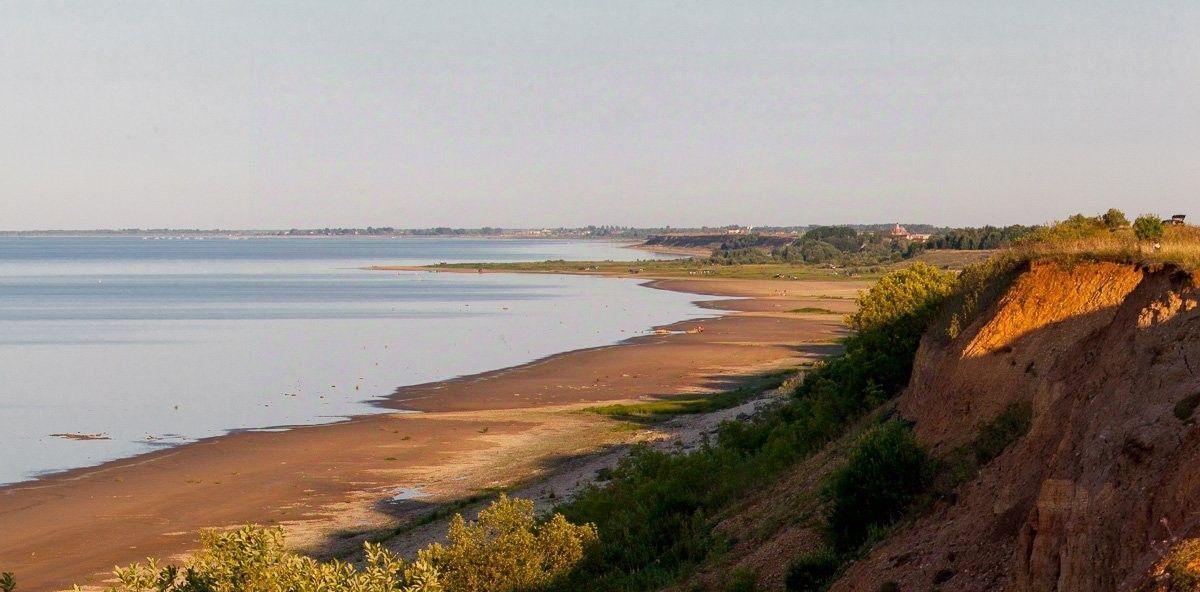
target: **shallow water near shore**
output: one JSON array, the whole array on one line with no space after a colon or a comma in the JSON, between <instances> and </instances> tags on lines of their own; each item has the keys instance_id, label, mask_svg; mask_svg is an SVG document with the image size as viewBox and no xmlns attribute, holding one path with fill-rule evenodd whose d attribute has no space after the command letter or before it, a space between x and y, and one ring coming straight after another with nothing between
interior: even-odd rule
<instances>
[{"instance_id":1,"label":"shallow water near shore","mask_svg":"<svg viewBox=\"0 0 1200 592\"><path fill-rule=\"evenodd\" d=\"M50 472L91 465L234 430L323 423L380 410L369 402L389 394L396 388L516 365L563 351L612 344L661 324L713 314L692 304L705 297L639 287L636 280L575 276L364 271L361 267L380 264L415 265L435 262L661 258L612 243L593 241L445 239L267 239L148 240L132 237L76 238L20 238L0 237L0 378L0 483L20 482Z\"/></svg>"}]
</instances>

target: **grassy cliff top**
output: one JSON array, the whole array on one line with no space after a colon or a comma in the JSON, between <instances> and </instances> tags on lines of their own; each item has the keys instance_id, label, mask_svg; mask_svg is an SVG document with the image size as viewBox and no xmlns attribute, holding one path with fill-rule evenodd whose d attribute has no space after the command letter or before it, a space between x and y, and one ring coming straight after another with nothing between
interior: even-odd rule
<instances>
[{"instance_id":1,"label":"grassy cliff top","mask_svg":"<svg viewBox=\"0 0 1200 592\"><path fill-rule=\"evenodd\" d=\"M1165 226L1160 238L1139 239L1132 230L1125 228L1095 233L1083 236L1049 237L1043 240L1030 241L1014 247L1013 253L1027 260L1049 259L1069 261L1088 260L1147 265L1160 264L1174 265L1190 271L1200 268L1200 228L1191 226Z\"/></svg>"}]
</instances>

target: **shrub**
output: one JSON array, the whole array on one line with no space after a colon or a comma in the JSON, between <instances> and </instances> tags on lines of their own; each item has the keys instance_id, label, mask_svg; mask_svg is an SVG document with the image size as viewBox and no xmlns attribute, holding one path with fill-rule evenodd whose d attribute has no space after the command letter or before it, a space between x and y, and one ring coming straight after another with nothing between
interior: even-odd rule
<instances>
[{"instance_id":1,"label":"shrub","mask_svg":"<svg viewBox=\"0 0 1200 592\"><path fill-rule=\"evenodd\" d=\"M737 456L727 449L709 446L690 454L671 454L639 445L617 465L607 486L589 486L560 510L572 521L595 522L602 536L590 560L584 562L583 568L557 588L563 590L635 590L661 587L674 581L689 567L707 558L721 548L721 543L712 533L711 516L743 489L759 481L751 464L738 462Z\"/></svg>"},{"instance_id":2,"label":"shrub","mask_svg":"<svg viewBox=\"0 0 1200 592\"><path fill-rule=\"evenodd\" d=\"M1135 235L1139 241L1145 241L1158 240L1162 238L1164 234L1164 226L1160 217L1153 214L1143 214L1136 219L1133 224L1133 228Z\"/></svg>"},{"instance_id":3,"label":"shrub","mask_svg":"<svg viewBox=\"0 0 1200 592\"><path fill-rule=\"evenodd\" d=\"M446 547L436 544L419 552L417 561L409 562L375 544L365 544L366 566L361 569L337 560L326 563L286 551L282 529L247 526L231 532L205 531L201 533L201 548L183 568L172 565L160 567L154 560L115 570L119 584L111 592L372 592L458 592L527 590L541 588L578 564L586 548L597 541L593 525L575 526L558 514L543 524L535 521L532 502L502 496L481 513L477 522L468 523L457 514L451 526Z\"/></svg>"},{"instance_id":4,"label":"shrub","mask_svg":"<svg viewBox=\"0 0 1200 592\"><path fill-rule=\"evenodd\" d=\"M840 550L851 550L866 540L871 530L887 526L904 515L910 503L925 490L930 478L928 457L907 426L899 421L891 421L867 433L850 453L847 464L830 475L826 492L831 507L828 523L829 540Z\"/></svg>"},{"instance_id":5,"label":"shrub","mask_svg":"<svg viewBox=\"0 0 1200 592\"><path fill-rule=\"evenodd\" d=\"M419 553L419 561L434 566L441 572L440 581L449 590L456 592L505 592L513 590L540 589L565 574L581 560L586 549L597 541L596 527L590 524L579 526L570 523L560 514L541 524L535 520L533 501L509 498L502 494L496 502L480 513L477 521L467 522L459 514L453 518L447 534L448 545L434 544Z\"/></svg>"},{"instance_id":6,"label":"shrub","mask_svg":"<svg viewBox=\"0 0 1200 592\"><path fill-rule=\"evenodd\" d=\"M840 571L843 559L840 555L826 548L803 555L790 565L785 580L785 589L789 592L819 592L825 590L832 582Z\"/></svg>"}]
</instances>

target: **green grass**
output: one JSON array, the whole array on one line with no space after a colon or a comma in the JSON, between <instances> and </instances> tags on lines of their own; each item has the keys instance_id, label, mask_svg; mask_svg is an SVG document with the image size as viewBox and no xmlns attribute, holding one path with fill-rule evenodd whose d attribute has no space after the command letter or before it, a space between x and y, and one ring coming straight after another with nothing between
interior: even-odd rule
<instances>
[{"instance_id":1,"label":"green grass","mask_svg":"<svg viewBox=\"0 0 1200 592\"><path fill-rule=\"evenodd\" d=\"M674 396L657 400L631 404L616 404L592 407L583 411L642 423L660 421L677 415L707 413L737 406L766 391L777 388L796 372L793 368L768 373L748 379L746 384L736 389L708 394L693 394Z\"/></svg>"},{"instance_id":2,"label":"green grass","mask_svg":"<svg viewBox=\"0 0 1200 592\"><path fill-rule=\"evenodd\" d=\"M795 309L787 311L790 313L798 313L821 314L840 314L835 311L826 308L816 307L803 307Z\"/></svg>"},{"instance_id":3,"label":"green grass","mask_svg":"<svg viewBox=\"0 0 1200 592\"><path fill-rule=\"evenodd\" d=\"M958 270L970 265L981 262L1000 252L996 250L962 250L940 249L938 250L926 250L909 261L922 262L941 268Z\"/></svg>"}]
</instances>

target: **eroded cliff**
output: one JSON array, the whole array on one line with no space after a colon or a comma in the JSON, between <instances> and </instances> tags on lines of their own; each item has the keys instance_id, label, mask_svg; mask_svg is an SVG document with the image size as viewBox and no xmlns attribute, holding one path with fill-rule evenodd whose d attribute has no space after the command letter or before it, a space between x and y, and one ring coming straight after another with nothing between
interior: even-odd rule
<instances>
[{"instance_id":1,"label":"eroded cliff","mask_svg":"<svg viewBox=\"0 0 1200 592\"><path fill-rule=\"evenodd\" d=\"M1171 267L1140 268L1112 263L1035 263L1012 284L1003 297L952 340L931 330L917 355L912 382L899 399L899 411L934 454L945 454L978 436L979 428L1016 403L1033 409L1029 431L969 481L910 525L904 526L850 568L832 589L875 591L893 581L902 590L1077 590L1131 590L1144 586L1172 540L1200 536L1200 433L1192 418L1200 382L1200 292L1192 275Z\"/></svg>"}]
</instances>

